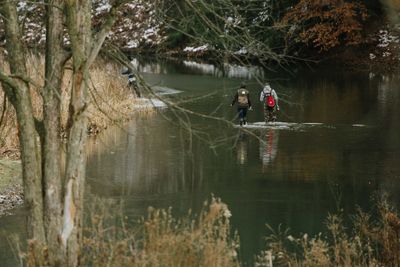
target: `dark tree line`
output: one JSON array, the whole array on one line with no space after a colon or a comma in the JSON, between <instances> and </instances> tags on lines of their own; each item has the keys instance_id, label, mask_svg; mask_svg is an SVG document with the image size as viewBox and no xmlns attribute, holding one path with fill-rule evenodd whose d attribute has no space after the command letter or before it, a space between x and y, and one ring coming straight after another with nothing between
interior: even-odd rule
<instances>
[{"instance_id":1,"label":"dark tree line","mask_svg":"<svg viewBox=\"0 0 400 267\"><path fill-rule=\"evenodd\" d=\"M290 57L311 54L318 54L322 56L324 52L343 50L349 47L358 47L365 44L366 36L371 29L370 25L379 21L383 26L386 20L383 3L378 0L363 1L359 0L342 0L338 1L328 0L289 0L279 1L205 0L194 1L182 0L178 1L164 0L162 4L163 17L167 26L166 31L167 40L164 44L169 48L183 47L189 44L194 45L209 44L218 50L234 52L245 49L247 53L262 58L270 58L272 54L277 55L285 55Z\"/></svg>"}]
</instances>

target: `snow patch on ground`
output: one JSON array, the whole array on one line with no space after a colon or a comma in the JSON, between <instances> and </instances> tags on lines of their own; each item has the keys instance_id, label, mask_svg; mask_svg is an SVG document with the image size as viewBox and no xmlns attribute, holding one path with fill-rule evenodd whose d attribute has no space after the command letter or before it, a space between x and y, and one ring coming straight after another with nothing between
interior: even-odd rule
<instances>
[{"instance_id":1,"label":"snow patch on ground","mask_svg":"<svg viewBox=\"0 0 400 267\"><path fill-rule=\"evenodd\" d=\"M239 126L239 125L236 127L241 127L249 129L267 129L288 130L303 130L306 128L318 127L333 128L332 126L326 125L323 123L311 123L313 122L307 123L303 123L283 122L267 122L269 123L261 122L256 122L254 123L249 123L243 126Z\"/></svg>"},{"instance_id":2,"label":"snow patch on ground","mask_svg":"<svg viewBox=\"0 0 400 267\"><path fill-rule=\"evenodd\" d=\"M190 52L194 53L207 51L210 50L210 46L207 44L197 47L187 47L182 50L185 52Z\"/></svg>"},{"instance_id":3,"label":"snow patch on ground","mask_svg":"<svg viewBox=\"0 0 400 267\"><path fill-rule=\"evenodd\" d=\"M166 108L167 104L161 99L155 98L136 98L134 104L134 108L136 109L157 108ZM161 86L152 86L151 88L153 92L157 95L161 96L182 93L182 91L167 87Z\"/></svg>"},{"instance_id":4,"label":"snow patch on ground","mask_svg":"<svg viewBox=\"0 0 400 267\"><path fill-rule=\"evenodd\" d=\"M243 126L236 125L238 126L235 127L242 127L248 129L266 129L289 130L297 130L302 131L306 129L315 128L322 128L335 129L338 127L346 127L346 125L337 125L335 126L323 123L317 122L293 123L295 122L267 122L269 123L261 122L256 122L252 123L249 123ZM359 127L357 128L369 127L368 125L362 124L351 124L351 127Z\"/></svg>"},{"instance_id":5,"label":"snow patch on ground","mask_svg":"<svg viewBox=\"0 0 400 267\"><path fill-rule=\"evenodd\" d=\"M135 99L134 108L137 109L141 109L156 108L166 108L167 106L162 100L155 98L137 98L139 99Z\"/></svg>"},{"instance_id":6,"label":"snow patch on ground","mask_svg":"<svg viewBox=\"0 0 400 267\"><path fill-rule=\"evenodd\" d=\"M125 46L125 48L135 48L139 47L139 42L136 40L130 40Z\"/></svg>"},{"instance_id":7,"label":"snow patch on ground","mask_svg":"<svg viewBox=\"0 0 400 267\"><path fill-rule=\"evenodd\" d=\"M152 86L151 88L153 92L157 95L170 95L175 94L182 93L182 91L167 87L161 86Z\"/></svg>"},{"instance_id":8,"label":"snow patch on ground","mask_svg":"<svg viewBox=\"0 0 400 267\"><path fill-rule=\"evenodd\" d=\"M244 55L248 54L248 52L246 48L243 47L239 50L234 52L235 55Z\"/></svg>"},{"instance_id":9,"label":"snow patch on ground","mask_svg":"<svg viewBox=\"0 0 400 267\"><path fill-rule=\"evenodd\" d=\"M379 36L379 44L376 46L383 48L388 46L392 43L399 43L399 39L398 37L393 35L387 30L380 30L379 33L378 38Z\"/></svg>"},{"instance_id":10,"label":"snow patch on ground","mask_svg":"<svg viewBox=\"0 0 400 267\"><path fill-rule=\"evenodd\" d=\"M109 3L104 3L104 4L96 8L95 13L96 11L96 15L99 15L100 14L109 12L112 7Z\"/></svg>"}]
</instances>

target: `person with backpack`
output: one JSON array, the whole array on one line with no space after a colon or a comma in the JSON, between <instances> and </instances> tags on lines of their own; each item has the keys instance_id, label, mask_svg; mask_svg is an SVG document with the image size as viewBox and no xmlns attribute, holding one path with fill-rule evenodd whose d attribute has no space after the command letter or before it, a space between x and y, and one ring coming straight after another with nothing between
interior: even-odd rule
<instances>
[{"instance_id":1,"label":"person with backpack","mask_svg":"<svg viewBox=\"0 0 400 267\"><path fill-rule=\"evenodd\" d=\"M238 113L239 119L239 123L241 126L247 124L246 116L247 114L247 110L251 110L251 103L250 99L249 92L246 88L246 84L242 83L239 89L237 90L232 102L231 105L232 107L236 102L237 104Z\"/></svg>"},{"instance_id":2,"label":"person with backpack","mask_svg":"<svg viewBox=\"0 0 400 267\"><path fill-rule=\"evenodd\" d=\"M260 100L263 104L264 108L264 119L267 124L267 122L276 121L277 118L276 113L278 110L279 112L278 98L277 94L274 89L272 89L270 85L267 83L263 88L260 95Z\"/></svg>"},{"instance_id":3,"label":"person with backpack","mask_svg":"<svg viewBox=\"0 0 400 267\"><path fill-rule=\"evenodd\" d=\"M128 87L136 97L140 98L141 96L141 94L138 83L133 70L131 66L127 67L124 67L122 70L121 74L123 75L127 75L128 79ZM129 61L133 61L131 57L128 57Z\"/></svg>"}]
</instances>

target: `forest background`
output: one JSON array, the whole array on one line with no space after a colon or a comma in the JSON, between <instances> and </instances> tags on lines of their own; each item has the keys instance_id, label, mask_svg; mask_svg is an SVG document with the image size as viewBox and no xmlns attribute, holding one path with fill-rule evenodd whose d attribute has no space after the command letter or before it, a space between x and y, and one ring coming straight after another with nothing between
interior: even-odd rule
<instances>
[{"instance_id":1,"label":"forest background","mask_svg":"<svg viewBox=\"0 0 400 267\"><path fill-rule=\"evenodd\" d=\"M316 1L304 0L296 1L292 0L276 1L203 0L199 1L173 0L161 0L151 1L138 0L126 2L117 13L117 20L105 42L105 48L111 49L118 48L130 54L149 54L161 57L190 57L215 62L248 60L253 63L272 65L276 63L301 63L340 64L364 70L385 71L393 69L398 61L397 52L399 48L398 27L394 24L389 23L389 18L397 16L396 10L386 8L394 1L369 0L365 1L336 1L326 0ZM30 1L19 1L19 12L23 30L23 41L33 49L43 49L45 44L44 6ZM93 0L92 21L94 30L102 24L111 7L108 0ZM0 17L0 46L5 46L4 27ZM69 45L68 37L64 39L65 45Z\"/></svg>"}]
</instances>

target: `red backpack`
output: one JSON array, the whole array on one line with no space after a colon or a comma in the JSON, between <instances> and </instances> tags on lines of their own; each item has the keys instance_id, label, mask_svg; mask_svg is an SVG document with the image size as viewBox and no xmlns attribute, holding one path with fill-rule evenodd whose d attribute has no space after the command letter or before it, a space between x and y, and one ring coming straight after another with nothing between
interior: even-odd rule
<instances>
[{"instance_id":1,"label":"red backpack","mask_svg":"<svg viewBox=\"0 0 400 267\"><path fill-rule=\"evenodd\" d=\"M268 93L265 99L266 103L266 106L272 108L276 107L275 106L275 100L271 93Z\"/></svg>"}]
</instances>

